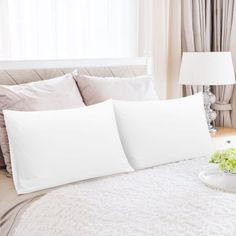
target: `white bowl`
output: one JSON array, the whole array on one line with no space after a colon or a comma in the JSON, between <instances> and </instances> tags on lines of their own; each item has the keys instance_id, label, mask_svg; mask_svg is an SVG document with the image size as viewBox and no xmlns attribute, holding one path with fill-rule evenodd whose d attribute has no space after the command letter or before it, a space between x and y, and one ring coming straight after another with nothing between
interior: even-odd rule
<instances>
[{"instance_id":1,"label":"white bowl","mask_svg":"<svg viewBox=\"0 0 236 236\"><path fill-rule=\"evenodd\" d=\"M216 169L211 168L203 171L199 173L199 177L202 182L206 185L211 188L217 189L229 192L233 192L236 193L236 175L232 174L224 173L224 172L219 170L218 168Z\"/></svg>"},{"instance_id":2,"label":"white bowl","mask_svg":"<svg viewBox=\"0 0 236 236\"><path fill-rule=\"evenodd\" d=\"M233 174L229 172L224 171L222 175L223 177L224 183L227 188L236 188L236 174Z\"/></svg>"}]
</instances>

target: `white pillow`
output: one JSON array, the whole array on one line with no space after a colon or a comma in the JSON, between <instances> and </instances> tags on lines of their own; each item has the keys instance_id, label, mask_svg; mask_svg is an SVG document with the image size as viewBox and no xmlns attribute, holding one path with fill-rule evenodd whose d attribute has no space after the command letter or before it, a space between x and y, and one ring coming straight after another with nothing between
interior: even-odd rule
<instances>
[{"instance_id":1,"label":"white pillow","mask_svg":"<svg viewBox=\"0 0 236 236\"><path fill-rule=\"evenodd\" d=\"M210 154L212 151L212 142L208 131L203 103L202 93L193 96L170 100L157 101L135 102L113 101L115 110L117 123L122 144L128 159L133 168L140 169L166 163L204 156Z\"/></svg>"},{"instance_id":2,"label":"white pillow","mask_svg":"<svg viewBox=\"0 0 236 236\"><path fill-rule=\"evenodd\" d=\"M124 154L120 141L113 110L112 100L92 106L75 109L52 111L40 111L32 112L10 111L5 110L4 115L9 139L11 156L13 167L13 177L16 190L18 194L27 193L68 183L91 178L125 172L132 171Z\"/></svg>"},{"instance_id":3,"label":"white pillow","mask_svg":"<svg viewBox=\"0 0 236 236\"><path fill-rule=\"evenodd\" d=\"M86 105L90 105L102 102L108 99L112 99L130 101L158 100L158 98L154 86L152 77L148 75L139 76L135 77L126 77L122 78L114 77L100 77L81 75L76 75L76 72L73 72L76 81L84 101Z\"/></svg>"}]
</instances>

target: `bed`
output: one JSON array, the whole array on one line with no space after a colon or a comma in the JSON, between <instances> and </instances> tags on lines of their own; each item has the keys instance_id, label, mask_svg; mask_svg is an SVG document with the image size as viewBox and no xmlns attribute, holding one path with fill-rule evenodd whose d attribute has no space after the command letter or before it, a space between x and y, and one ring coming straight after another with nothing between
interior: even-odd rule
<instances>
[{"instance_id":1,"label":"bed","mask_svg":"<svg viewBox=\"0 0 236 236\"><path fill-rule=\"evenodd\" d=\"M1 170L1 178L0 182L1 190L1 235L97 235L101 236L110 235L225 235L236 235L236 203L235 194L223 192L208 188L202 184L198 178L198 172L207 165L207 159L201 158L157 167L126 174L72 184L53 190L18 196L16 195L12 181Z\"/></svg>"},{"instance_id":2,"label":"bed","mask_svg":"<svg viewBox=\"0 0 236 236\"><path fill-rule=\"evenodd\" d=\"M137 236L150 235L198 235L231 236L236 235L236 198L234 194L208 188L200 182L198 175L199 171L208 167L208 157L204 157L155 167L124 174L99 178L66 185L52 189L21 195L17 195L11 178L7 177L4 169L0 170L0 235L21 235L26 236L39 235L63 235L104 236L133 235ZM80 73L99 76L117 76L121 77L145 74L147 70L146 60L142 58L132 60L84 61L49 61L27 62L0 62L0 78L1 84L14 84L51 78L71 71L75 68L79 68Z\"/></svg>"}]
</instances>

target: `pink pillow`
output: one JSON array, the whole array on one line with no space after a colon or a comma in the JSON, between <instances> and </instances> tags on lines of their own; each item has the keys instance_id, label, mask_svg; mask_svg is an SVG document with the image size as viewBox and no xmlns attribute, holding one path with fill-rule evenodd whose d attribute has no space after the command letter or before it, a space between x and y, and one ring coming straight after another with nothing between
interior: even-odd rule
<instances>
[{"instance_id":1,"label":"pink pillow","mask_svg":"<svg viewBox=\"0 0 236 236\"><path fill-rule=\"evenodd\" d=\"M12 172L11 167L10 152L9 145L5 123L3 114L3 110L35 111L44 110L53 110L74 108L84 106L82 99L76 84L71 74L66 74L66 75L52 79L34 82L29 83L25 84L5 86L5 85L0 86L0 143L7 171L10 175Z\"/></svg>"},{"instance_id":2,"label":"pink pillow","mask_svg":"<svg viewBox=\"0 0 236 236\"><path fill-rule=\"evenodd\" d=\"M86 105L90 105L105 101L105 100L110 99L132 101L157 100L158 98L154 88L152 77L147 75L142 76L121 78L115 77L99 77L83 75L77 75L75 71L73 74L78 86L84 101Z\"/></svg>"}]
</instances>

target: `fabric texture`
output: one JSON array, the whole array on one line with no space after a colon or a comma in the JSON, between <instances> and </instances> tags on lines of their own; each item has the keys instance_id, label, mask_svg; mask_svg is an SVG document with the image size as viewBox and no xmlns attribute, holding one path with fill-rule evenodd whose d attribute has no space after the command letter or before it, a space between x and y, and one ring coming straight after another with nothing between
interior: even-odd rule
<instances>
[{"instance_id":1,"label":"fabric texture","mask_svg":"<svg viewBox=\"0 0 236 236\"><path fill-rule=\"evenodd\" d=\"M143 76L133 77L128 78L108 77L98 77L82 75L76 75L76 72L74 72L74 77L77 83L85 104L90 105L105 101L105 100L110 99L123 100L134 101L153 100L157 100L158 98L155 91L152 79L152 77L147 75Z\"/></svg>"},{"instance_id":2,"label":"fabric texture","mask_svg":"<svg viewBox=\"0 0 236 236\"><path fill-rule=\"evenodd\" d=\"M216 0L211 1L205 0L182 0L182 31L183 51L197 51L195 52L204 51L229 51L230 45L231 33L233 21L234 4L234 0L224 0L226 1ZM213 86L213 92L216 96L216 104L212 107L217 111L216 126L231 127L232 125L230 112L232 109L230 102L233 91L233 85L229 85L225 86ZM190 95L203 90L203 86L186 86L185 94Z\"/></svg>"},{"instance_id":3,"label":"fabric texture","mask_svg":"<svg viewBox=\"0 0 236 236\"><path fill-rule=\"evenodd\" d=\"M0 141L1 147L6 165L7 170L10 175L12 173L11 166L10 153L8 140L7 133L5 125L4 117L2 111L7 109L10 110L31 111L42 110L52 110L72 108L84 106L82 99L75 82L70 73L61 77L43 81L39 81L25 84L8 86L2 85L0 87Z\"/></svg>"},{"instance_id":4,"label":"fabric texture","mask_svg":"<svg viewBox=\"0 0 236 236\"><path fill-rule=\"evenodd\" d=\"M134 102L114 101L114 108L121 141L128 160L134 169L140 169L182 160L185 159L194 158L211 154L213 150L211 137L208 130L203 103L203 97L201 92L199 94L188 97L176 99L156 101Z\"/></svg>"},{"instance_id":5,"label":"fabric texture","mask_svg":"<svg viewBox=\"0 0 236 236\"><path fill-rule=\"evenodd\" d=\"M138 56L146 56L151 58L150 64L152 68L152 73L154 76L154 81L157 92L160 99L173 98L181 97L181 87L178 82L179 80L179 69L181 61L181 1L165 0L139 0L138 19Z\"/></svg>"},{"instance_id":6,"label":"fabric texture","mask_svg":"<svg viewBox=\"0 0 236 236\"><path fill-rule=\"evenodd\" d=\"M235 0L229 0L223 1L219 0L215 0L213 5L215 14L213 14L213 42L212 51L229 51L233 19L233 15ZM216 96L216 101L213 107L216 111L217 115L216 126L223 127L232 127L231 114L232 107L230 102L233 92L234 85L224 85L222 86L213 86L213 92Z\"/></svg>"},{"instance_id":7,"label":"fabric texture","mask_svg":"<svg viewBox=\"0 0 236 236\"><path fill-rule=\"evenodd\" d=\"M234 66L235 69L236 67L236 33L236 4L234 4L233 17L232 27L231 32L230 49L230 52L231 50ZM233 94L230 101L231 103L232 110L231 111L231 115L232 127L235 128L236 128L236 90L234 85L234 89Z\"/></svg>"},{"instance_id":8,"label":"fabric texture","mask_svg":"<svg viewBox=\"0 0 236 236\"><path fill-rule=\"evenodd\" d=\"M29 206L23 214L19 222L14 231L13 235L18 236L28 236L35 235L39 236L52 235L62 236L67 235L74 236L78 235L89 236L139 236L168 235L181 236L186 235L201 236L234 236L236 231L236 199L234 194L216 190L207 187L199 180L198 175L201 170L209 167L208 159L202 158L157 167L123 175L105 178L98 180L70 185L51 192Z\"/></svg>"},{"instance_id":9,"label":"fabric texture","mask_svg":"<svg viewBox=\"0 0 236 236\"><path fill-rule=\"evenodd\" d=\"M53 78L63 76L68 73L72 73L75 69L79 75L86 75L102 77L130 77L139 76L147 73L147 65L132 65L110 66L99 66L95 67L89 66L82 67L78 65L78 67L70 68L59 67L55 68L45 68L37 69L39 68L21 69L20 70L14 69L8 69L0 70L0 85L13 85L32 82L43 80L47 80Z\"/></svg>"},{"instance_id":10,"label":"fabric texture","mask_svg":"<svg viewBox=\"0 0 236 236\"><path fill-rule=\"evenodd\" d=\"M19 218L24 211L26 207L30 205L33 201L37 199L46 193L51 190L48 190L40 191L33 193L29 194L19 195L17 194L14 186L13 179L6 176L6 170L4 169L5 170L0 170L0 235L3 236L12 236L11 231L17 223Z\"/></svg>"},{"instance_id":11,"label":"fabric texture","mask_svg":"<svg viewBox=\"0 0 236 236\"><path fill-rule=\"evenodd\" d=\"M120 173L132 171L132 169L128 163L121 144L116 124L112 101L106 101L106 102L82 108L69 109L56 111L37 111L31 112L13 111L3 110L8 135L11 152L11 158L14 184L18 194L22 194L37 191L81 180Z\"/></svg>"}]
</instances>

